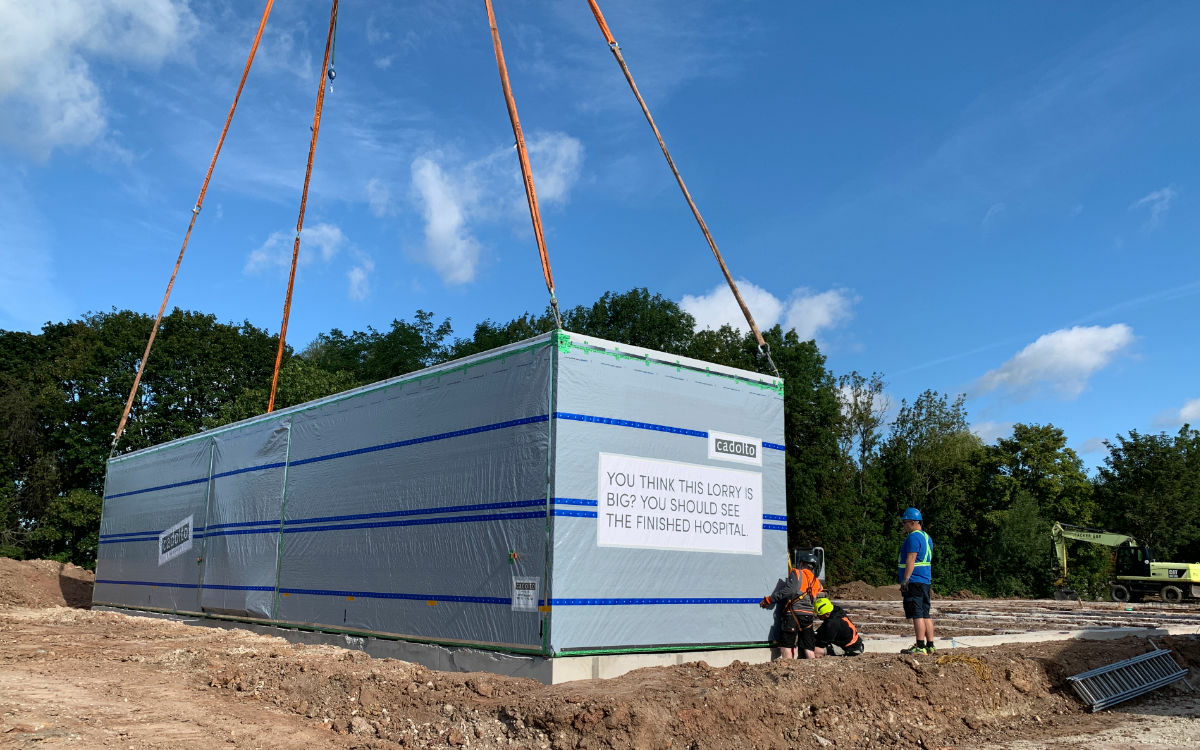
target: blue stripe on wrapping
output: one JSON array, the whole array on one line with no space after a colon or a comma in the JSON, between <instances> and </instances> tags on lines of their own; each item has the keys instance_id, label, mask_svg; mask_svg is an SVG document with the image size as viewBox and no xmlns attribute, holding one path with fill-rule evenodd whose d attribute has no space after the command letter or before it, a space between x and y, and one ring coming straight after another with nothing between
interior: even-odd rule
<instances>
[{"instance_id":1,"label":"blue stripe on wrapping","mask_svg":"<svg viewBox=\"0 0 1200 750\"><path fill-rule=\"evenodd\" d=\"M707 438L709 434L705 431L701 431L642 422L620 419L560 412L554 412L554 418L559 419L577 421L635 428L703 438Z\"/></svg>"},{"instance_id":2,"label":"blue stripe on wrapping","mask_svg":"<svg viewBox=\"0 0 1200 750\"><path fill-rule=\"evenodd\" d=\"M236 469L217 473L213 475L213 479L223 478L249 472L267 470L278 468L282 468L286 466L286 462L274 462L272 463Z\"/></svg>"},{"instance_id":3,"label":"blue stripe on wrapping","mask_svg":"<svg viewBox=\"0 0 1200 750\"><path fill-rule=\"evenodd\" d=\"M106 499L114 499L143 493L171 489L201 483L209 481L207 477L200 478L137 490L130 491L106 496Z\"/></svg>"},{"instance_id":4,"label":"blue stripe on wrapping","mask_svg":"<svg viewBox=\"0 0 1200 750\"><path fill-rule=\"evenodd\" d=\"M566 517L597 518L598 517L598 513L594 511L584 511L566 510L554 509L551 514L555 516Z\"/></svg>"},{"instance_id":5,"label":"blue stripe on wrapping","mask_svg":"<svg viewBox=\"0 0 1200 750\"><path fill-rule=\"evenodd\" d=\"M290 588L279 588L280 593L303 595L365 598L422 601L431 601L473 603L511 605L512 601L511 597L499 597L423 594L411 594L388 592Z\"/></svg>"},{"instance_id":6,"label":"blue stripe on wrapping","mask_svg":"<svg viewBox=\"0 0 1200 750\"><path fill-rule=\"evenodd\" d=\"M765 530L787 531L787 525L766 524L764 523L762 527Z\"/></svg>"},{"instance_id":7,"label":"blue stripe on wrapping","mask_svg":"<svg viewBox=\"0 0 1200 750\"><path fill-rule=\"evenodd\" d=\"M547 517L545 511L499 514L489 514L466 516L457 516L441 518L422 519L321 526L313 526L293 528L285 526L282 533L304 533L322 531L336 531L362 529L444 524L465 523L498 520L517 520Z\"/></svg>"},{"instance_id":8,"label":"blue stripe on wrapping","mask_svg":"<svg viewBox=\"0 0 1200 750\"><path fill-rule=\"evenodd\" d=\"M540 498L533 500L464 505L415 509L370 513L288 520L286 525L322 523L351 520L363 520L373 518L383 518L483 510L496 510L509 508L532 507L541 507L545 505L545 500Z\"/></svg>"},{"instance_id":9,"label":"blue stripe on wrapping","mask_svg":"<svg viewBox=\"0 0 1200 750\"><path fill-rule=\"evenodd\" d=\"M162 534L162 530L158 531L147 531L129 532L109 534L103 534L99 536L99 540L120 539L124 540L131 537L146 538L156 537Z\"/></svg>"},{"instance_id":10,"label":"blue stripe on wrapping","mask_svg":"<svg viewBox=\"0 0 1200 750\"><path fill-rule=\"evenodd\" d=\"M769 514L764 513L761 517L765 520L782 521L787 521L786 516L781 515Z\"/></svg>"},{"instance_id":11,"label":"blue stripe on wrapping","mask_svg":"<svg viewBox=\"0 0 1200 750\"><path fill-rule=\"evenodd\" d=\"M212 525L203 530L211 533L221 529L235 528L264 525L279 524L279 519L270 519L268 520L237 522L230 522Z\"/></svg>"},{"instance_id":12,"label":"blue stripe on wrapping","mask_svg":"<svg viewBox=\"0 0 1200 750\"><path fill-rule=\"evenodd\" d=\"M290 466L293 467L340 458L430 442L468 435L477 434L496 430L548 421L548 414L535 416L437 434L334 453L302 459L290 462Z\"/></svg>"},{"instance_id":13,"label":"blue stripe on wrapping","mask_svg":"<svg viewBox=\"0 0 1200 750\"><path fill-rule=\"evenodd\" d=\"M492 604L510 606L512 601L510 597L475 596L320 589L290 588L279 588L280 593L299 595L366 598L379 599ZM754 604L761 600L756 597L747 598L735 597L664 597L658 598L565 598L549 600L552 606L604 606L637 605L713 604ZM97 579L96 584L119 584L173 588L273 592L275 587L206 584L202 586L195 584L127 580ZM544 605L545 600L539 600L539 606Z\"/></svg>"},{"instance_id":14,"label":"blue stripe on wrapping","mask_svg":"<svg viewBox=\"0 0 1200 750\"><path fill-rule=\"evenodd\" d=\"M595 507L599 505L597 500L574 498L552 498L552 503L559 505L568 505L591 506Z\"/></svg>"},{"instance_id":15,"label":"blue stripe on wrapping","mask_svg":"<svg viewBox=\"0 0 1200 750\"><path fill-rule=\"evenodd\" d=\"M180 482L121 493L107 496L107 499L112 499L150 492L164 490L206 482L209 478L205 477ZM218 479L249 472L260 471L285 467L285 462L274 462L261 465L241 468L213 474L212 479Z\"/></svg>"},{"instance_id":16,"label":"blue stripe on wrapping","mask_svg":"<svg viewBox=\"0 0 1200 750\"><path fill-rule=\"evenodd\" d=\"M703 438L709 437L708 432L635 421L614 418L559 412L554 412L554 418L560 419L612 425L665 432ZM762 446L767 449L782 451L787 450L784 445L763 441Z\"/></svg>"},{"instance_id":17,"label":"blue stripe on wrapping","mask_svg":"<svg viewBox=\"0 0 1200 750\"><path fill-rule=\"evenodd\" d=\"M532 500L423 508L374 513L319 517L287 521L288 526L342 521L417 515L429 515L455 512L545 506L545 501L539 498ZM280 525L280 519L262 521L234 522L212 525L206 529L194 528L194 538L198 538L274 532ZM106 535L101 536L100 543L113 543L137 541L156 541L162 531L148 531ZM582 505L597 505L596 501L568 499L554 501ZM360 528L360 525L346 528ZM267 528L247 528L261 526Z\"/></svg>"},{"instance_id":18,"label":"blue stripe on wrapping","mask_svg":"<svg viewBox=\"0 0 1200 750\"><path fill-rule=\"evenodd\" d=\"M760 598L720 597L667 597L663 598L551 598L551 606L608 606L631 605L664 605L687 604L754 604L760 602Z\"/></svg>"},{"instance_id":19,"label":"blue stripe on wrapping","mask_svg":"<svg viewBox=\"0 0 1200 750\"><path fill-rule=\"evenodd\" d=\"M118 584L142 586L162 587L167 588L177 588L194 589L199 588L199 584L194 584L167 582L139 581L129 580L96 579L95 584Z\"/></svg>"},{"instance_id":20,"label":"blue stripe on wrapping","mask_svg":"<svg viewBox=\"0 0 1200 750\"><path fill-rule=\"evenodd\" d=\"M334 459L462 436L548 421L550 415L543 414L524 418L405 440L302 459L290 462L292 467ZM140 489L106 496L106 500L207 482L209 477L203 477L186 481ZM284 462L275 462L267 464L231 470L215 474L213 478L221 478L243 473L279 468L289 465Z\"/></svg>"}]
</instances>

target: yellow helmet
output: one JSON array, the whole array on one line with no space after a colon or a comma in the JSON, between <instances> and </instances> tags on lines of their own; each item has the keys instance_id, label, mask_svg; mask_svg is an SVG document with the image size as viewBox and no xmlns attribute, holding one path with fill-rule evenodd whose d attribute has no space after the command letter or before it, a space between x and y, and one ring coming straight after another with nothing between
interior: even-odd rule
<instances>
[{"instance_id":1,"label":"yellow helmet","mask_svg":"<svg viewBox=\"0 0 1200 750\"><path fill-rule=\"evenodd\" d=\"M819 598L814 602L814 606L813 608L816 615L825 615L831 613L834 607L834 606L830 600L826 598Z\"/></svg>"}]
</instances>

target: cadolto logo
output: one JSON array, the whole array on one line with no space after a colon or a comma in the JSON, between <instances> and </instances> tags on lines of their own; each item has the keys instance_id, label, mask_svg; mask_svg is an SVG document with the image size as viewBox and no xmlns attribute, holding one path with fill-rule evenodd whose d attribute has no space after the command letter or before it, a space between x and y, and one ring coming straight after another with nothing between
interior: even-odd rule
<instances>
[{"instance_id":1,"label":"cadolto logo","mask_svg":"<svg viewBox=\"0 0 1200 750\"><path fill-rule=\"evenodd\" d=\"M187 542L191 539L191 532L190 523L186 522L182 526L161 538L160 554L166 554L175 548Z\"/></svg>"},{"instance_id":2,"label":"cadolto logo","mask_svg":"<svg viewBox=\"0 0 1200 750\"><path fill-rule=\"evenodd\" d=\"M191 549L193 540L193 517L189 516L178 523L163 531L158 538L159 549L158 562L160 566L181 555Z\"/></svg>"},{"instance_id":3,"label":"cadolto logo","mask_svg":"<svg viewBox=\"0 0 1200 750\"><path fill-rule=\"evenodd\" d=\"M723 439L715 439L714 450L718 453L752 458L757 457L758 447L752 443L743 442L735 440Z\"/></svg>"},{"instance_id":4,"label":"cadolto logo","mask_svg":"<svg viewBox=\"0 0 1200 750\"><path fill-rule=\"evenodd\" d=\"M762 448L761 440L748 436L709 431L708 436L708 458L762 466L761 452Z\"/></svg>"}]
</instances>

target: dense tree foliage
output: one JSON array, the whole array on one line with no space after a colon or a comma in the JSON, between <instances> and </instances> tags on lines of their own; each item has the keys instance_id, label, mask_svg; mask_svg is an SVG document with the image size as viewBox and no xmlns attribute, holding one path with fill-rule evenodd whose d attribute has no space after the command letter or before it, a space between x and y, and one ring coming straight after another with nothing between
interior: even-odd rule
<instances>
[{"instance_id":1,"label":"dense tree foliage","mask_svg":"<svg viewBox=\"0 0 1200 750\"><path fill-rule=\"evenodd\" d=\"M989 595L1047 596L1055 580L1048 528L1055 520L1133 534L1153 545L1159 556L1200 560L1200 433L1186 426L1175 435L1117 435L1097 476L1089 478L1062 430L1052 425L1017 424L1011 435L986 446L971 430L963 397L927 391L900 403L890 424L883 374L831 373L817 344L777 326L763 333L785 383L786 484L790 544L825 546L831 583L860 579L875 583L894 582L903 508L920 507L935 543L935 588L945 593L966 589ZM39 334L0 331L0 555L51 558L87 565L95 560L105 460L153 320L147 315L116 310L44 326ZM224 324L205 314L175 310L164 320L119 450L130 451L265 412L278 338L249 324ZM419 309L410 320L395 319L387 330L322 333L299 353L285 351L276 405L289 406L525 339L555 328L549 309L504 322L480 321L466 338L454 338L450 322ZM745 369L767 369L753 338L730 327L697 331L694 319L676 303L641 288L562 311L564 327L577 332ZM1112 574L1109 549L1074 542L1070 547L1072 586L1098 594Z\"/></svg>"}]
</instances>

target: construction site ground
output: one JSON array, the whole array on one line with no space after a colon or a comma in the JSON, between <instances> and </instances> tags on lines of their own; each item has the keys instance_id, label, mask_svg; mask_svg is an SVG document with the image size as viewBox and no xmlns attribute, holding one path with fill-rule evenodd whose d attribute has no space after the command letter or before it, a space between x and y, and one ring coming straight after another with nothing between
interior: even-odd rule
<instances>
[{"instance_id":1,"label":"construction site ground","mask_svg":"<svg viewBox=\"0 0 1200 750\"><path fill-rule=\"evenodd\" d=\"M45 561L18 562L0 558L0 747L43 748L461 748L797 748L838 747L1163 749L1200 746L1200 697L1180 682L1099 713L1089 713L1066 685L1065 677L1145 652L1149 647L1144 636L1102 641L1064 640L944 650L936 655L865 654L858 657L712 667L702 662L640 669L614 679L578 681L555 685L482 673L449 673L330 646L299 645L242 630L198 627L175 621L90 610L91 573ZM1117 604L977 599L965 595L934 602L939 637L1122 626L1200 632L1200 607L1139 603L1129 611ZM903 646L908 633L893 589L856 583L833 591L871 639L891 638ZM1191 683L1200 685L1200 635L1173 635L1154 639L1188 668Z\"/></svg>"}]
</instances>

